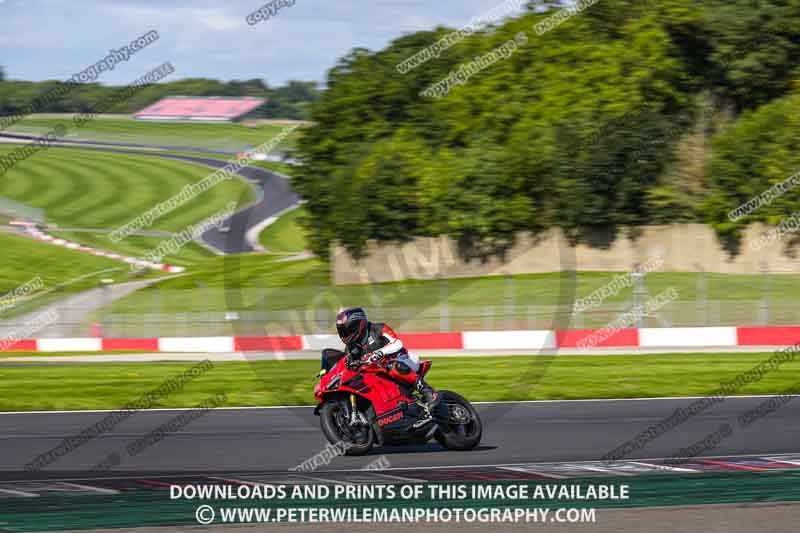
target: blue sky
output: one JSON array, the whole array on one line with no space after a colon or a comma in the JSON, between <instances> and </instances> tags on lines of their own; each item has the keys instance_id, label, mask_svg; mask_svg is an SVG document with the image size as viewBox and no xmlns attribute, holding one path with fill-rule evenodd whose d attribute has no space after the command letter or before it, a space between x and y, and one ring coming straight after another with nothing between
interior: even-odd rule
<instances>
[{"instance_id":1,"label":"blue sky","mask_svg":"<svg viewBox=\"0 0 800 533\"><path fill-rule=\"evenodd\" d=\"M262 78L274 87L290 79L323 81L327 69L354 47L362 47L377 50L402 35L443 25L457 27L501 4L502 0L297 0L294 6L284 8L274 17L253 26L247 24L245 17L263 5L266 1L236 0L0 0L0 19L3 23L0 39L0 63L8 78L30 80L65 79L102 59L112 49L117 49L150 30L157 30L161 39L97 79L100 83L126 84L165 61L171 61L176 71L169 79L192 77L210 77L224 80Z\"/></svg>"}]
</instances>

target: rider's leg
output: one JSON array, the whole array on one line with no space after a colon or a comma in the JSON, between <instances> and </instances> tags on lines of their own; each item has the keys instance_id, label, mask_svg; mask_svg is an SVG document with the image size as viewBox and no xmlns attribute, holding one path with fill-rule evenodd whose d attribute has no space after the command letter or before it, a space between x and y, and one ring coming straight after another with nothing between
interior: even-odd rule
<instances>
[{"instance_id":1,"label":"rider's leg","mask_svg":"<svg viewBox=\"0 0 800 533\"><path fill-rule=\"evenodd\" d=\"M417 382L417 387L424 399L429 409L433 409L436 405L438 403L439 397L438 393L426 382L422 376L419 376Z\"/></svg>"},{"instance_id":2,"label":"rider's leg","mask_svg":"<svg viewBox=\"0 0 800 533\"><path fill-rule=\"evenodd\" d=\"M415 386L421 394L425 402L431 410L434 408L439 399L439 396L435 389L426 382L423 376L419 374L420 366L419 358L411 352L407 351L397 359L413 369L412 370L417 374Z\"/></svg>"},{"instance_id":3,"label":"rider's leg","mask_svg":"<svg viewBox=\"0 0 800 533\"><path fill-rule=\"evenodd\" d=\"M341 350L333 349L322 349L321 365L321 369L325 371L330 371L341 358L347 354Z\"/></svg>"},{"instance_id":4,"label":"rider's leg","mask_svg":"<svg viewBox=\"0 0 800 533\"><path fill-rule=\"evenodd\" d=\"M395 361L389 368L389 376L396 380L404 383L413 388L416 387L417 381L417 373L408 365L400 361Z\"/></svg>"},{"instance_id":5,"label":"rider's leg","mask_svg":"<svg viewBox=\"0 0 800 533\"><path fill-rule=\"evenodd\" d=\"M435 390L425 380L423 376L419 375L420 363L419 358L411 352L406 352L398 356L397 361L403 364L412 370L414 375L414 387L420 392L429 408L433 408L438 401L438 395Z\"/></svg>"},{"instance_id":6,"label":"rider's leg","mask_svg":"<svg viewBox=\"0 0 800 533\"><path fill-rule=\"evenodd\" d=\"M390 369L389 375L395 379L408 384L410 386L417 389L422 395L425 402L429 407L433 407L438 400L438 395L435 391L414 368L410 365L408 361L398 359Z\"/></svg>"}]
</instances>

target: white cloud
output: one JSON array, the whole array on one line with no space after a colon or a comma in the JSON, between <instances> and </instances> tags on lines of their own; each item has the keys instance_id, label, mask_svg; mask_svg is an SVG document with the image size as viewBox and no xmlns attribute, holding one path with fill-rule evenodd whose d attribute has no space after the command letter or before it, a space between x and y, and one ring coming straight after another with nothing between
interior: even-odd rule
<instances>
[{"instance_id":1,"label":"white cloud","mask_svg":"<svg viewBox=\"0 0 800 533\"><path fill-rule=\"evenodd\" d=\"M210 29L220 31L238 29L242 27L241 19L224 13L217 9L203 9L199 10L191 10L196 21Z\"/></svg>"}]
</instances>

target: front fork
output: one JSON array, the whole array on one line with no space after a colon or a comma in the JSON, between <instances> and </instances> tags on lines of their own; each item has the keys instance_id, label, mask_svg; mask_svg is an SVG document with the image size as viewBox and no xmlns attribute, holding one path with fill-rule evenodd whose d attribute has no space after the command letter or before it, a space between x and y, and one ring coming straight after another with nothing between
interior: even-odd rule
<instances>
[{"instance_id":1,"label":"front fork","mask_svg":"<svg viewBox=\"0 0 800 533\"><path fill-rule=\"evenodd\" d=\"M351 393L349 399L349 405L350 411L347 416L348 420L348 424L352 427L358 426L360 425L365 426L369 426L369 423L363 413L361 413L358 409L355 395Z\"/></svg>"},{"instance_id":2,"label":"front fork","mask_svg":"<svg viewBox=\"0 0 800 533\"><path fill-rule=\"evenodd\" d=\"M351 393L349 398L350 400L350 426L354 426L358 424L358 411L356 403L356 399L355 395Z\"/></svg>"}]
</instances>

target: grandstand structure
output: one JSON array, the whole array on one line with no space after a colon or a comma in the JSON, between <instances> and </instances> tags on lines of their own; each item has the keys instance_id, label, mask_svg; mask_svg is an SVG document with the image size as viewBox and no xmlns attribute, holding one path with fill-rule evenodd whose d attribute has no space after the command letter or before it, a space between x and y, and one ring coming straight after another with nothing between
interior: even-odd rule
<instances>
[{"instance_id":1,"label":"grandstand structure","mask_svg":"<svg viewBox=\"0 0 800 533\"><path fill-rule=\"evenodd\" d=\"M235 122L245 119L266 103L266 99L251 97L197 97L171 96L162 99L135 114L134 118L138 120L165 121L198 121L221 122Z\"/></svg>"}]
</instances>

